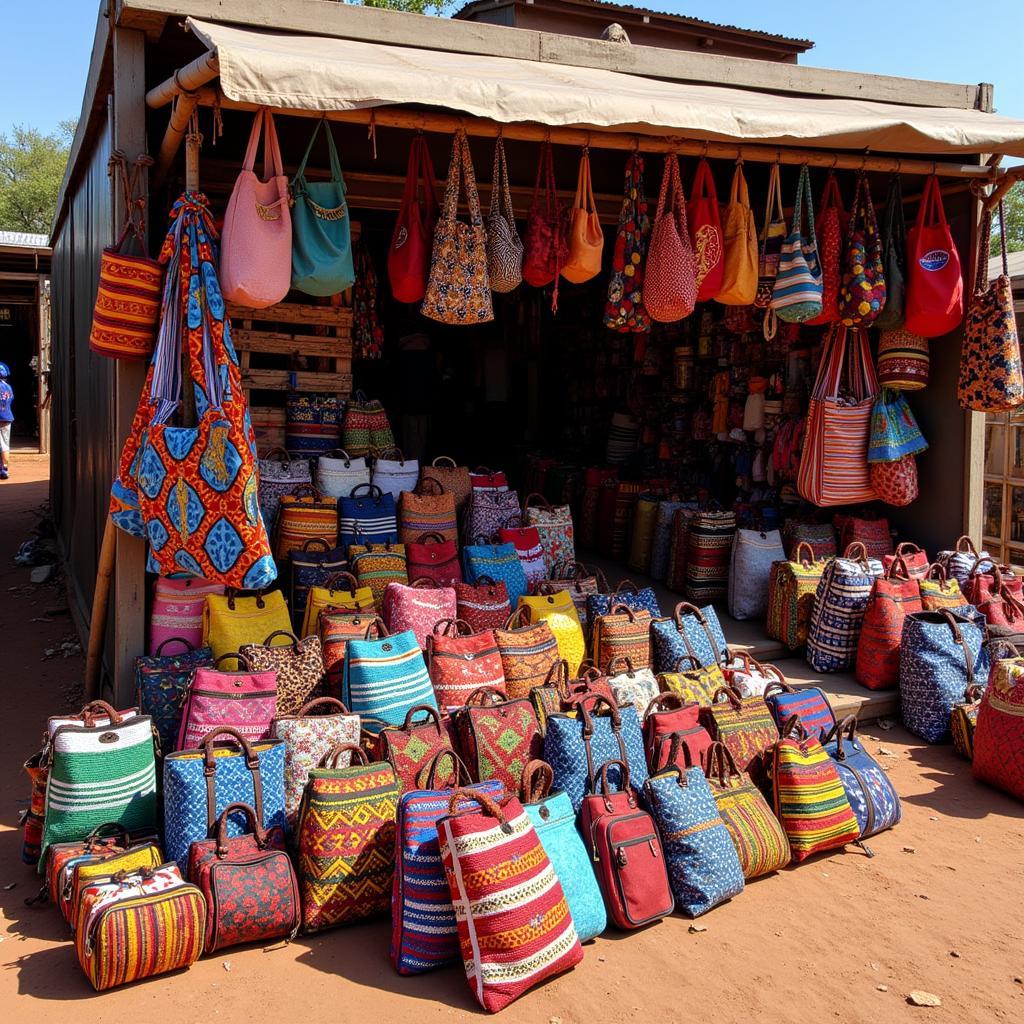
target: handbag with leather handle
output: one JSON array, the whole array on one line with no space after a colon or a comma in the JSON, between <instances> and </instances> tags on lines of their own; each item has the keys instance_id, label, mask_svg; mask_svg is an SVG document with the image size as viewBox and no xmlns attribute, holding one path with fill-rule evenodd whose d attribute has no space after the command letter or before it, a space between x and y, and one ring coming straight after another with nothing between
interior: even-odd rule
<instances>
[{"instance_id":1,"label":"handbag with leather handle","mask_svg":"<svg viewBox=\"0 0 1024 1024\"><path fill-rule=\"evenodd\" d=\"M491 288L495 293L507 293L517 288L523 278L523 266L524 246L518 235L510 190L503 140L499 133L495 143L494 164L492 178L490 207L487 223L487 259Z\"/></svg>"},{"instance_id":2,"label":"handbag with leather handle","mask_svg":"<svg viewBox=\"0 0 1024 1024\"><path fill-rule=\"evenodd\" d=\"M303 636L318 635L320 617L327 609L349 611L368 615L372 618L375 612L375 600L373 591L369 586L361 585L355 576L348 572L340 572L331 576L324 585L311 587L308 594L301 632Z\"/></svg>"},{"instance_id":3,"label":"handbag with leather handle","mask_svg":"<svg viewBox=\"0 0 1024 1024\"><path fill-rule=\"evenodd\" d=\"M289 631L278 630L267 637L261 645L249 644L243 645L239 652L250 669L257 672L271 671L275 673L277 682L275 715L289 715L297 712L310 701L324 694L324 664L320 639L316 633L301 640ZM283 637L286 642L273 644L277 637Z\"/></svg>"},{"instance_id":4,"label":"handbag with leather handle","mask_svg":"<svg viewBox=\"0 0 1024 1024\"><path fill-rule=\"evenodd\" d=\"M370 468L366 457L353 457L341 448L334 448L329 452L318 457L316 465L316 488L325 496L337 498L350 496L354 487L370 483Z\"/></svg>"},{"instance_id":5,"label":"handbag with leather handle","mask_svg":"<svg viewBox=\"0 0 1024 1024\"><path fill-rule=\"evenodd\" d=\"M457 604L454 589L450 587L440 587L431 580L422 577L409 586L398 583L389 583L385 592L382 611L384 620L392 632L413 631L420 647L425 649L427 638L438 621L457 618Z\"/></svg>"},{"instance_id":6,"label":"handbag with leather handle","mask_svg":"<svg viewBox=\"0 0 1024 1024\"><path fill-rule=\"evenodd\" d=\"M922 611L919 581L911 576L902 556L896 556L883 575L874 580L871 595L865 611L856 655L855 676L860 684L872 690L885 689L898 685L902 631L907 615Z\"/></svg>"},{"instance_id":7,"label":"handbag with leather handle","mask_svg":"<svg viewBox=\"0 0 1024 1024\"><path fill-rule=\"evenodd\" d=\"M688 228L686 205L681 181L677 154L666 154L658 206L648 250L644 294L645 307L653 320L664 322L677 322L692 313L697 299L697 268Z\"/></svg>"},{"instance_id":8,"label":"handbag with leather handle","mask_svg":"<svg viewBox=\"0 0 1024 1024\"><path fill-rule=\"evenodd\" d=\"M528 607L520 606L508 619L503 628L495 630L495 637L501 658L506 691L511 698L528 697L532 688L543 683L552 667L559 659L558 642L547 621L532 623Z\"/></svg>"},{"instance_id":9,"label":"handbag with leather handle","mask_svg":"<svg viewBox=\"0 0 1024 1024\"><path fill-rule=\"evenodd\" d=\"M506 584L486 574L480 574L471 582L455 582L451 585L456 594L457 618L466 621L475 631L503 628L511 613L510 603Z\"/></svg>"},{"instance_id":10,"label":"handbag with leather handle","mask_svg":"<svg viewBox=\"0 0 1024 1024\"><path fill-rule=\"evenodd\" d=\"M136 657L134 674L136 699L141 714L151 716L162 753L173 749L179 731L182 712L193 673L199 667L210 667L213 663L212 650L208 647L195 648L186 640L179 641L187 648L181 653L163 655L164 646L175 642L175 638L169 638L160 645L153 656Z\"/></svg>"},{"instance_id":11,"label":"handbag with leather handle","mask_svg":"<svg viewBox=\"0 0 1024 1024\"><path fill-rule=\"evenodd\" d=\"M596 665L607 667L618 657L628 657L636 669L648 669L652 666L650 637L651 615L646 610L635 611L627 605L615 603L607 615L599 615L594 619L591 649Z\"/></svg>"},{"instance_id":12,"label":"handbag with leather handle","mask_svg":"<svg viewBox=\"0 0 1024 1024\"><path fill-rule=\"evenodd\" d=\"M423 299L427 285L434 228L438 212L434 169L424 135L417 133L411 143L401 205L388 251L387 270L393 296L398 302L415 303Z\"/></svg>"},{"instance_id":13,"label":"handbag with leather handle","mask_svg":"<svg viewBox=\"0 0 1024 1024\"><path fill-rule=\"evenodd\" d=\"M345 549L358 544L397 544L399 540L395 497L390 493L385 493L379 486L368 484L355 487L349 497L338 499L338 545ZM367 494L361 493L365 487Z\"/></svg>"},{"instance_id":14,"label":"handbag with leather handle","mask_svg":"<svg viewBox=\"0 0 1024 1024\"><path fill-rule=\"evenodd\" d=\"M417 539L423 534L440 534L444 540L454 543L458 541L458 525L454 495L447 492L442 484L429 474L421 474L415 489L403 492L398 499L400 540L406 544Z\"/></svg>"},{"instance_id":15,"label":"handbag with leather handle","mask_svg":"<svg viewBox=\"0 0 1024 1024\"><path fill-rule=\"evenodd\" d=\"M333 550L338 540L338 499L322 495L310 485L301 485L281 498L274 538L274 554L276 559L283 562L287 560L291 551L301 549L309 539L323 539Z\"/></svg>"},{"instance_id":16,"label":"handbag with leather handle","mask_svg":"<svg viewBox=\"0 0 1024 1024\"><path fill-rule=\"evenodd\" d=\"M439 456L434 458L430 465L421 467L421 477L430 476L439 482L446 492L453 495L457 513L461 514L470 496L472 488L468 466L459 466L454 459L448 456Z\"/></svg>"},{"instance_id":17,"label":"handbag with leather handle","mask_svg":"<svg viewBox=\"0 0 1024 1024\"><path fill-rule=\"evenodd\" d=\"M643 724L645 748L649 767L653 771L658 771L672 763L680 764L683 768L704 763L704 755L712 743L710 735L699 722L700 704L686 701L677 693L667 692L656 695L651 699L644 714Z\"/></svg>"},{"instance_id":18,"label":"handbag with leather handle","mask_svg":"<svg viewBox=\"0 0 1024 1024\"><path fill-rule=\"evenodd\" d=\"M384 597L388 587L393 583L405 585L409 582L408 554L404 545L385 542L384 544L352 545L349 549L351 569L359 583L360 589L368 589L372 595L374 607L383 611Z\"/></svg>"},{"instance_id":19,"label":"handbag with leather handle","mask_svg":"<svg viewBox=\"0 0 1024 1024\"><path fill-rule=\"evenodd\" d=\"M566 280L578 284L591 280L600 272L604 238L599 219L592 186L589 152L589 147L584 147L580 161L575 199L569 215L568 252L560 273Z\"/></svg>"},{"instance_id":20,"label":"handbag with leather handle","mask_svg":"<svg viewBox=\"0 0 1024 1024\"><path fill-rule=\"evenodd\" d=\"M426 639L426 659L434 691L440 706L448 709L464 706L472 695L482 689L499 692L505 697L505 682L500 653L492 629L475 632L469 623L461 619L446 619L437 622Z\"/></svg>"},{"instance_id":21,"label":"handbag with leather handle","mask_svg":"<svg viewBox=\"0 0 1024 1024\"><path fill-rule=\"evenodd\" d=\"M401 726L387 726L378 733L375 742L374 755L378 761L388 761L394 767L402 792L417 788L417 781L423 769L429 766L441 751L452 749L451 740L436 707L428 705L419 705L409 709ZM450 783L443 775L439 781L443 786ZM421 720L414 720L418 714ZM451 784L456 784L453 777Z\"/></svg>"},{"instance_id":22,"label":"handbag with leather handle","mask_svg":"<svg viewBox=\"0 0 1024 1024\"><path fill-rule=\"evenodd\" d=\"M382 619L373 614L328 606L318 616L321 645L325 671L325 690L331 697L338 697L341 692L345 657L349 641L353 639L372 639L377 637L382 629L386 629Z\"/></svg>"},{"instance_id":23,"label":"handbag with leather handle","mask_svg":"<svg viewBox=\"0 0 1024 1024\"><path fill-rule=\"evenodd\" d=\"M761 695L743 698L737 690L727 686L720 689L713 697L711 705L700 709L700 721L714 740L723 742L741 770L749 774L756 783L764 779L765 757L778 739L779 731Z\"/></svg>"},{"instance_id":24,"label":"handbag with leather handle","mask_svg":"<svg viewBox=\"0 0 1024 1024\"><path fill-rule=\"evenodd\" d=\"M444 537L440 532L425 532L405 544L408 580L413 583L420 579L427 579L439 586L449 586L463 581L461 564L459 560L457 542Z\"/></svg>"},{"instance_id":25,"label":"handbag with leather handle","mask_svg":"<svg viewBox=\"0 0 1024 1024\"><path fill-rule=\"evenodd\" d=\"M342 548L332 548L327 541L321 538L310 538L299 549L289 552L289 579L288 602L291 619L297 630L301 631L305 615L305 610L311 588L315 586L322 586L334 575L347 569L348 563Z\"/></svg>"}]
</instances>

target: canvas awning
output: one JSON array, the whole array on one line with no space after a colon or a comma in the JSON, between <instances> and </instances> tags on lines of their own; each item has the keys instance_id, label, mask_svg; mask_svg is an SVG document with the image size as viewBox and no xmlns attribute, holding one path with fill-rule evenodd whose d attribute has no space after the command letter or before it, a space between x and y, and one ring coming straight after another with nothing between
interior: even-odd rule
<instances>
[{"instance_id":1,"label":"canvas awning","mask_svg":"<svg viewBox=\"0 0 1024 1024\"><path fill-rule=\"evenodd\" d=\"M974 110L804 96L654 79L609 70L324 37L277 34L188 19L188 26L218 57L221 90L229 100L279 108L318 111L343 111L395 105L417 105L451 110L501 123L535 122L552 127L581 126L609 131L686 138L910 154L958 154L997 153L1024 157L1024 122Z\"/></svg>"}]
</instances>

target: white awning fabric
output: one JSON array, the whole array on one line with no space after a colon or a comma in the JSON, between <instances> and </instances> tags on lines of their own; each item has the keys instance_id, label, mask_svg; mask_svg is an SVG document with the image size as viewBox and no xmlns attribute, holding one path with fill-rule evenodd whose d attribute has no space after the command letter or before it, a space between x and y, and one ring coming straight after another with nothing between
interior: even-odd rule
<instances>
[{"instance_id":1,"label":"white awning fabric","mask_svg":"<svg viewBox=\"0 0 1024 1024\"><path fill-rule=\"evenodd\" d=\"M659 80L605 70L322 37L276 34L188 19L192 31L219 57L221 89L231 100L288 109L339 111L390 105L415 105L442 108L503 123L526 122L690 138L908 154L955 154L998 153L1024 157L1024 122L975 110L918 107L850 99L831 99Z\"/></svg>"}]
</instances>

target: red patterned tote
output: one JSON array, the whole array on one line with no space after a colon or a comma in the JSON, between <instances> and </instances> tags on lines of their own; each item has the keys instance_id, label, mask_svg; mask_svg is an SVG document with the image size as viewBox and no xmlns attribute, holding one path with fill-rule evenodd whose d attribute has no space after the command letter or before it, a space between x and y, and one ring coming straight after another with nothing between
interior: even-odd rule
<instances>
[{"instance_id":1,"label":"red patterned tote","mask_svg":"<svg viewBox=\"0 0 1024 1024\"><path fill-rule=\"evenodd\" d=\"M161 575L190 575L246 590L268 587L278 576L259 506L255 439L217 274L214 246L218 234L206 198L200 193L188 193L176 201L159 259L167 266L162 317L156 349L113 484L109 510L115 525L131 535L148 540L150 564ZM195 426L171 426L171 419L182 403L180 369L183 346L189 367L198 422Z\"/></svg>"},{"instance_id":2,"label":"red patterned tote","mask_svg":"<svg viewBox=\"0 0 1024 1024\"><path fill-rule=\"evenodd\" d=\"M723 286L724 272L724 245L720 211L712 172L708 161L702 158L699 163L692 187L690 200L687 209L688 224L696 263L697 301L706 301L716 298Z\"/></svg>"},{"instance_id":3,"label":"red patterned tote","mask_svg":"<svg viewBox=\"0 0 1024 1024\"><path fill-rule=\"evenodd\" d=\"M469 985L478 1002L489 1012L497 1012L543 980L573 967L583 959L583 953L561 884L528 817L517 798L511 797L501 806L479 789L456 789L449 802L449 815L440 819L437 828L444 871L455 910L460 946Z\"/></svg>"},{"instance_id":4,"label":"red patterned tote","mask_svg":"<svg viewBox=\"0 0 1024 1024\"><path fill-rule=\"evenodd\" d=\"M502 782L507 793L519 792L526 767L531 760L539 759L543 751L543 739L532 701L526 698L510 700L499 690L483 687L470 695L465 707L455 714L455 726L459 750L474 781L498 780Z\"/></svg>"},{"instance_id":5,"label":"red patterned tote","mask_svg":"<svg viewBox=\"0 0 1024 1024\"><path fill-rule=\"evenodd\" d=\"M624 193L612 257L612 270L608 288L604 317L605 326L614 331L625 333L648 333L652 323L643 303L644 274L650 226L644 183L644 160L638 150L629 156L625 168Z\"/></svg>"},{"instance_id":6,"label":"red patterned tote","mask_svg":"<svg viewBox=\"0 0 1024 1024\"><path fill-rule=\"evenodd\" d=\"M393 766L403 792L417 788L417 780L424 769L429 767L441 751L452 751L451 739L438 711L429 705L418 705L407 712L402 727L387 726L377 735L374 755L378 761L387 761ZM455 784L453 775L450 779L442 779L440 785ZM426 716L418 722L414 721L416 715Z\"/></svg>"},{"instance_id":7,"label":"red patterned tote","mask_svg":"<svg viewBox=\"0 0 1024 1024\"><path fill-rule=\"evenodd\" d=\"M503 628L511 613L509 597L505 583L486 575L477 577L475 583L452 583L456 596L456 606L457 618L466 621L474 630L495 629Z\"/></svg>"},{"instance_id":8,"label":"red patterned tote","mask_svg":"<svg viewBox=\"0 0 1024 1024\"><path fill-rule=\"evenodd\" d=\"M1024 660L1014 648L1013 657L995 659L990 676L989 685L981 700L974 736L974 757L972 769L975 778L993 785L1024 801Z\"/></svg>"},{"instance_id":9,"label":"red patterned tote","mask_svg":"<svg viewBox=\"0 0 1024 1024\"><path fill-rule=\"evenodd\" d=\"M426 658L429 672L439 706L443 708L462 707L474 692L484 687L504 695L505 681L501 657L493 630L489 629L474 632L470 624L460 619L448 619L437 622L427 639Z\"/></svg>"},{"instance_id":10,"label":"red patterned tote","mask_svg":"<svg viewBox=\"0 0 1024 1024\"><path fill-rule=\"evenodd\" d=\"M931 564L926 552L913 542L902 542L895 548L895 553L885 555L882 560L883 568L887 571L897 558L902 558L909 576L913 579L921 580L928 578Z\"/></svg>"},{"instance_id":11,"label":"red patterned tote","mask_svg":"<svg viewBox=\"0 0 1024 1024\"><path fill-rule=\"evenodd\" d=\"M349 641L353 639L375 639L381 635L380 628L384 626L383 620L374 615L331 606L319 613L319 629L325 673L325 687L328 694L337 697L341 691L345 655Z\"/></svg>"},{"instance_id":12,"label":"red patterned tote","mask_svg":"<svg viewBox=\"0 0 1024 1024\"><path fill-rule=\"evenodd\" d=\"M422 578L430 580L439 586L449 586L454 583L462 581L462 571L456 542L444 539L440 533L427 533L406 544L407 574L409 581L413 583Z\"/></svg>"},{"instance_id":13,"label":"red patterned tote","mask_svg":"<svg viewBox=\"0 0 1024 1024\"><path fill-rule=\"evenodd\" d=\"M839 320L838 300L840 287L842 251L849 219L843 207L835 172L830 172L823 191L815 221L818 243L818 253L822 274L822 314L807 321L808 326L829 323Z\"/></svg>"},{"instance_id":14,"label":"red patterned tote","mask_svg":"<svg viewBox=\"0 0 1024 1024\"><path fill-rule=\"evenodd\" d=\"M553 666L560 660L556 637L546 621L530 624L529 611L524 605L508 618L504 628L495 631L495 636L501 657L507 693L510 698L529 697L531 689L545 682Z\"/></svg>"},{"instance_id":15,"label":"red patterned tote","mask_svg":"<svg viewBox=\"0 0 1024 1024\"><path fill-rule=\"evenodd\" d=\"M629 658L635 669L650 669L652 660L650 638L651 614L645 610L635 610L623 603L613 603L609 614L597 616L593 624L592 653L596 665L607 669L616 658Z\"/></svg>"},{"instance_id":16,"label":"red patterned tote","mask_svg":"<svg viewBox=\"0 0 1024 1024\"><path fill-rule=\"evenodd\" d=\"M859 683L871 690L891 688L899 684L900 645L904 621L907 615L923 611L919 581L911 577L903 556L896 556L883 576L874 579L871 596L864 614L860 638L857 648L855 676Z\"/></svg>"},{"instance_id":17,"label":"red patterned tote","mask_svg":"<svg viewBox=\"0 0 1024 1024\"><path fill-rule=\"evenodd\" d=\"M655 321L676 322L691 314L697 301L697 266L689 234L685 199L682 187L677 154L666 154L659 200L647 258L644 300L648 312Z\"/></svg>"}]
</instances>

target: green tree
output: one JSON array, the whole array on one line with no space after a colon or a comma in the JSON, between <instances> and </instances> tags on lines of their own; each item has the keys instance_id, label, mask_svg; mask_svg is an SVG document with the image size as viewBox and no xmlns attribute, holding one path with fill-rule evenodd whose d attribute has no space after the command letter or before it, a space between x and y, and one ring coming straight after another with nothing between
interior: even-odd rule
<instances>
[{"instance_id":1,"label":"green tree","mask_svg":"<svg viewBox=\"0 0 1024 1024\"><path fill-rule=\"evenodd\" d=\"M50 229L76 123L72 121L63 121L55 132L46 135L37 129L21 125L15 126L9 135L0 133L0 230L8 230L48 234Z\"/></svg>"},{"instance_id":2,"label":"green tree","mask_svg":"<svg viewBox=\"0 0 1024 1024\"><path fill-rule=\"evenodd\" d=\"M1024 182L1017 182L1007 193L1003 200L1003 206L1005 218L1005 228L1007 251L1012 252L1024 250ZM992 254L998 253L999 239L998 219L996 219L993 230L992 239Z\"/></svg>"},{"instance_id":3,"label":"green tree","mask_svg":"<svg viewBox=\"0 0 1024 1024\"><path fill-rule=\"evenodd\" d=\"M455 0L359 0L363 6L388 9L409 13L440 15L452 5Z\"/></svg>"}]
</instances>

